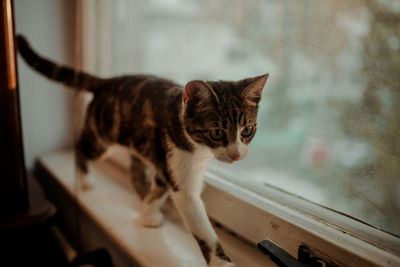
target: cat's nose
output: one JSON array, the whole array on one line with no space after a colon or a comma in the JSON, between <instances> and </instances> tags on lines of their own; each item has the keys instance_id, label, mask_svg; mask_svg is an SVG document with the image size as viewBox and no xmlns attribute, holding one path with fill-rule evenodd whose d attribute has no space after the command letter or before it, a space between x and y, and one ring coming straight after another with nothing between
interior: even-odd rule
<instances>
[{"instance_id":1,"label":"cat's nose","mask_svg":"<svg viewBox=\"0 0 400 267\"><path fill-rule=\"evenodd\" d=\"M228 155L231 159L236 160L238 160L240 158L240 154L230 153L228 153Z\"/></svg>"}]
</instances>

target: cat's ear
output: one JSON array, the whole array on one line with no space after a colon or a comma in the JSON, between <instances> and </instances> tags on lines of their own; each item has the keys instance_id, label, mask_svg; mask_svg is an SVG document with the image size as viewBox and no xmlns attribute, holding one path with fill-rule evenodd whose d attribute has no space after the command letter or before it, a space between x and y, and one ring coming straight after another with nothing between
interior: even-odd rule
<instances>
[{"instance_id":1,"label":"cat's ear","mask_svg":"<svg viewBox=\"0 0 400 267\"><path fill-rule=\"evenodd\" d=\"M252 105L256 105L261 99L263 89L267 80L269 76L268 72L267 74L262 75L252 78L246 79L240 82L244 83L244 88L241 93L241 98L249 104Z\"/></svg>"},{"instance_id":2,"label":"cat's ear","mask_svg":"<svg viewBox=\"0 0 400 267\"><path fill-rule=\"evenodd\" d=\"M210 96L210 89L212 92L212 90L208 84L203 81L197 80L193 81L191 81L187 83L184 89L183 96L183 103L186 104L189 99L195 100L196 101L200 101L208 99Z\"/></svg>"}]
</instances>

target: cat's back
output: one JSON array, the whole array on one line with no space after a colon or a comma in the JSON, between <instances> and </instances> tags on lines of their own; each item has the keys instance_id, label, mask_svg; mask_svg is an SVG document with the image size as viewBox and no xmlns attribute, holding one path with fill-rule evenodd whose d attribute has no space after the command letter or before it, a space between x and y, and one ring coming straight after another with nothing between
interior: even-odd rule
<instances>
[{"instance_id":1,"label":"cat's back","mask_svg":"<svg viewBox=\"0 0 400 267\"><path fill-rule=\"evenodd\" d=\"M104 138L111 142L116 142L122 145L134 145L139 151L144 149L141 147L160 139L161 132L166 131L176 127L179 123L179 115L181 112L183 88L177 84L169 80L149 75L133 75L131 76L122 76L108 79L100 86L94 90L94 98L89 106L87 116L89 121L93 121L97 132ZM171 122L174 122L174 127L170 126ZM151 154L149 150L144 154Z\"/></svg>"},{"instance_id":2,"label":"cat's back","mask_svg":"<svg viewBox=\"0 0 400 267\"><path fill-rule=\"evenodd\" d=\"M157 98L162 96L165 97L169 95L171 91L182 90L182 88L177 84L169 80L150 75L126 75L108 79L95 90L94 89L95 95L102 97L112 97L121 98L121 100L126 99L136 98L141 96L144 97Z\"/></svg>"}]
</instances>

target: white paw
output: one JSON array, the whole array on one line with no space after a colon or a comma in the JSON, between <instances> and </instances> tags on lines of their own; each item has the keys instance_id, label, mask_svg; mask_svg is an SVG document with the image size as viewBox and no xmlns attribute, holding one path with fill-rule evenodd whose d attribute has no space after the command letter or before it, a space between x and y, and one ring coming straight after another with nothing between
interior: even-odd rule
<instances>
[{"instance_id":1,"label":"white paw","mask_svg":"<svg viewBox=\"0 0 400 267\"><path fill-rule=\"evenodd\" d=\"M84 191L88 191L94 188L94 184L92 180L88 178L84 178L80 180L80 188Z\"/></svg>"},{"instance_id":2,"label":"white paw","mask_svg":"<svg viewBox=\"0 0 400 267\"><path fill-rule=\"evenodd\" d=\"M226 261L216 257L213 257L208 266L209 267L235 267L236 265L234 263Z\"/></svg>"},{"instance_id":3,"label":"white paw","mask_svg":"<svg viewBox=\"0 0 400 267\"><path fill-rule=\"evenodd\" d=\"M155 212L143 214L138 218L136 222L140 225L144 227L148 227L152 228L159 227L162 225L164 218L164 217L161 211L157 211Z\"/></svg>"}]
</instances>

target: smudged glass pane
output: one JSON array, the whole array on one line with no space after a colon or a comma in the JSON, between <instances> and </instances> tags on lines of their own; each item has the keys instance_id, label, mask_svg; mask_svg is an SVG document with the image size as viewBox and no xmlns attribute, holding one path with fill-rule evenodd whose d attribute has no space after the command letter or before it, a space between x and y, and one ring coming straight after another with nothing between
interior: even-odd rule
<instances>
[{"instance_id":1,"label":"smudged glass pane","mask_svg":"<svg viewBox=\"0 0 400 267\"><path fill-rule=\"evenodd\" d=\"M398 0L331 0L327 1L305 0L290 1L270 0L219 0L169 0L133 1L124 0L113 3L113 73L149 73L175 80L183 84L192 79L221 80L236 80L269 72L270 76L263 94L260 110L257 134L251 145L251 152L245 160L233 165L215 163L221 168L227 168L233 173L229 179L259 190L265 187L273 186L365 221L384 230L400 235L400 5Z\"/></svg>"}]
</instances>

